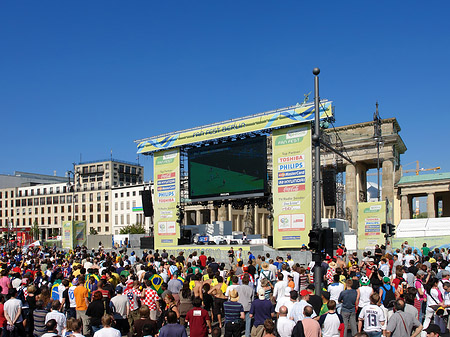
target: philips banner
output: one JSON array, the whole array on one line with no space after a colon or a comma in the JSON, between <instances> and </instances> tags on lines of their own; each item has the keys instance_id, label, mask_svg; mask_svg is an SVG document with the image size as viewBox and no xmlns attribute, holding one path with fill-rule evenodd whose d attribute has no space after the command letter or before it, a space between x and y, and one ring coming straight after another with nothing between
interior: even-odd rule
<instances>
[{"instance_id":1,"label":"philips banner","mask_svg":"<svg viewBox=\"0 0 450 337\"><path fill-rule=\"evenodd\" d=\"M177 218L177 208L180 198L180 153L178 148L170 150L158 152L154 154L154 235L155 248L174 246L178 245L178 239L180 236L180 225L176 222Z\"/></svg>"},{"instance_id":2,"label":"philips banner","mask_svg":"<svg viewBox=\"0 0 450 337\"><path fill-rule=\"evenodd\" d=\"M386 202L360 202L358 205L358 249L373 249L376 244L382 245L385 241L384 235L381 230L381 224L386 222Z\"/></svg>"},{"instance_id":3,"label":"philips banner","mask_svg":"<svg viewBox=\"0 0 450 337\"><path fill-rule=\"evenodd\" d=\"M311 124L307 123L296 127L274 130L272 139L273 185L273 208L274 212L273 235L273 244L274 248L298 248L303 244L308 244L309 239L308 234L311 228L312 216L312 184L311 163L312 159L311 136Z\"/></svg>"}]
</instances>

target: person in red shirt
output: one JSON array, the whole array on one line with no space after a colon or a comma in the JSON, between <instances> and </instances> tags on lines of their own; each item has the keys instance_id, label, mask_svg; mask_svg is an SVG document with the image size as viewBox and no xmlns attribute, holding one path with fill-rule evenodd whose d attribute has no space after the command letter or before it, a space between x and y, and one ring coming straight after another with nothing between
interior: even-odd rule
<instances>
[{"instance_id":1,"label":"person in red shirt","mask_svg":"<svg viewBox=\"0 0 450 337\"><path fill-rule=\"evenodd\" d=\"M199 258L202 268L205 268L206 266L207 257L205 256L203 251L201 251L201 256L200 254Z\"/></svg>"},{"instance_id":2,"label":"person in red shirt","mask_svg":"<svg viewBox=\"0 0 450 337\"><path fill-rule=\"evenodd\" d=\"M185 321L189 323L190 333L191 336L202 337L208 337L208 334L211 333L211 322L210 317L208 313L205 309L201 308L202 301L199 297L193 298L193 307L186 315Z\"/></svg>"}]
</instances>

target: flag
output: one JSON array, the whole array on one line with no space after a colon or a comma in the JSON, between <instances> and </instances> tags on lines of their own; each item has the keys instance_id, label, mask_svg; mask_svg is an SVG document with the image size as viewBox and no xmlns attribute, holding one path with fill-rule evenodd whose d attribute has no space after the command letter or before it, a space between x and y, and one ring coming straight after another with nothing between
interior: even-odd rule
<instances>
[{"instance_id":1,"label":"flag","mask_svg":"<svg viewBox=\"0 0 450 337\"><path fill-rule=\"evenodd\" d=\"M161 288L161 286L163 282L163 280L161 276L157 274L154 274L150 279L151 283L151 287L160 295L164 292L163 291Z\"/></svg>"}]
</instances>

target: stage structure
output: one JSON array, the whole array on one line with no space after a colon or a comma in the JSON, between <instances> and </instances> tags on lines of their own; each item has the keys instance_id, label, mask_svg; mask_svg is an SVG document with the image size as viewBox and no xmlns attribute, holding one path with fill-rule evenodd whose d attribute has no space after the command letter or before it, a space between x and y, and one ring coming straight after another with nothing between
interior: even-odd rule
<instances>
[{"instance_id":1,"label":"stage structure","mask_svg":"<svg viewBox=\"0 0 450 337\"><path fill-rule=\"evenodd\" d=\"M154 230L155 248L167 248L176 247L183 233L181 226L183 222L184 208L188 205L203 204L213 201L215 205L257 206L272 210L270 217L273 221L273 247L277 249L282 248L298 248L303 244L308 244L308 234L312 226L312 151L311 130L315 115L313 102L298 105L231 120L135 141L138 149L137 154L153 155L155 192L154 197ZM332 101L322 100L320 106L320 120L333 120Z\"/></svg>"}]
</instances>

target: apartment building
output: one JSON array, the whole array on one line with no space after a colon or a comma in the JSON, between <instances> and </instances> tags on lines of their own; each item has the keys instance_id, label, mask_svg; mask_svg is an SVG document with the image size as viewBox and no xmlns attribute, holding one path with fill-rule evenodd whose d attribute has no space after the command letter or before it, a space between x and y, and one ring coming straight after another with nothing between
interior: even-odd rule
<instances>
[{"instance_id":1,"label":"apartment building","mask_svg":"<svg viewBox=\"0 0 450 337\"><path fill-rule=\"evenodd\" d=\"M23 186L15 186L0 188L0 232L8 231L8 227L14 231L29 231L33 224L37 222L40 232L40 239L47 239L61 234L61 226L64 221L86 221L88 232L94 230L100 234L112 234L111 204L112 200L112 188L116 186L123 187L143 184L144 171L143 166L119 160L111 159L75 164L65 182L51 183L34 183L30 180Z\"/></svg>"},{"instance_id":2,"label":"apartment building","mask_svg":"<svg viewBox=\"0 0 450 337\"><path fill-rule=\"evenodd\" d=\"M151 224L151 218L145 218L142 203L142 192L144 188L153 190L153 185L144 184L136 184L138 185L118 186L112 188L112 203L113 207L112 212L113 226L113 230L112 234L120 234L120 229L128 225L142 224L148 233L150 232Z\"/></svg>"}]
</instances>

